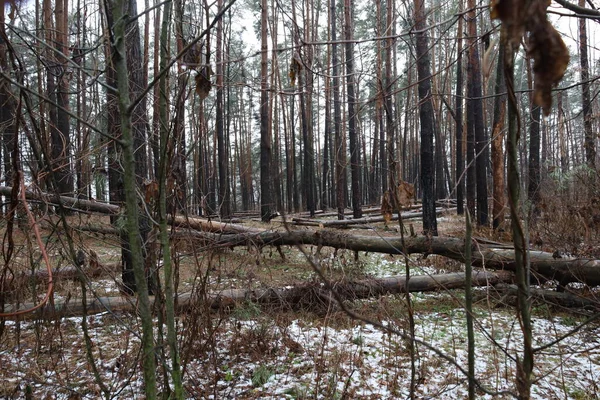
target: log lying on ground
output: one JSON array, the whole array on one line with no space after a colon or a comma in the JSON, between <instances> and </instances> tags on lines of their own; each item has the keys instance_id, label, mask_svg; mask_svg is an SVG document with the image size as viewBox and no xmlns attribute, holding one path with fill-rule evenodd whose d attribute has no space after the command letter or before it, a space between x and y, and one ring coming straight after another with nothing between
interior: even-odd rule
<instances>
[{"instance_id":1,"label":"log lying on ground","mask_svg":"<svg viewBox=\"0 0 600 400\"><path fill-rule=\"evenodd\" d=\"M563 292L559 292L548 290L534 288L530 288L530 296L535 300L539 300L546 304L550 304L562 307L571 308L584 308L590 310L600 310L600 301L593 299L580 296L575 293ZM490 292L494 292L502 296L502 301L505 301L509 297L514 298L514 304L516 304L516 298L518 290L517 286L512 284L500 283L490 290Z\"/></svg>"},{"instance_id":2,"label":"log lying on ground","mask_svg":"<svg viewBox=\"0 0 600 400\"><path fill-rule=\"evenodd\" d=\"M67 209L76 210L82 210L112 215L118 214L120 210L119 206L107 203L99 202L92 200L87 200L47 193L30 190L26 190L26 198L29 200L33 200L56 206L60 203ZM12 187L2 186L0 189L0 195L10 196L12 192Z\"/></svg>"},{"instance_id":3,"label":"log lying on ground","mask_svg":"<svg viewBox=\"0 0 600 400\"><path fill-rule=\"evenodd\" d=\"M200 307L208 307L214 310L230 309L241 303L250 302L267 306L271 309L314 309L332 300L331 295L322 284L306 284L289 288L277 288L250 290L240 289L231 289L208 294L205 299L189 293L184 293L178 296L177 303L179 311ZM349 301L377 296L404 292L406 285L405 276L398 276L378 279L335 282L334 286L337 293L345 300ZM407 287L410 292L420 292L451 289L465 287L465 273L452 273L448 274L412 276ZM53 305L48 304L35 312L21 317L28 319L46 318L51 319L83 315L82 299L71 298L66 302L56 300ZM137 308L134 297L107 297L89 298L86 307L89 314L107 312L134 312ZM473 275L473 286L484 286L511 282L513 278L512 273L504 271L493 272L487 271L476 271ZM21 304L18 309L28 309L33 304ZM5 307L5 313L14 312L15 308Z\"/></svg>"},{"instance_id":4,"label":"log lying on ground","mask_svg":"<svg viewBox=\"0 0 600 400\"><path fill-rule=\"evenodd\" d=\"M72 265L70 265L55 269L52 272L53 282L56 283L62 280L75 280L79 279L80 270L87 279L103 277L111 273L120 272L121 267L121 263L109 263L111 264L99 265L99 264L87 266L80 269ZM48 272L44 268L33 273L19 273L12 277L9 277L5 280L3 288L6 293L16 290L20 290L25 287L30 287L31 284L44 284L48 282Z\"/></svg>"},{"instance_id":5,"label":"log lying on ground","mask_svg":"<svg viewBox=\"0 0 600 400\"><path fill-rule=\"evenodd\" d=\"M27 199L43 202L47 204L54 205L62 204L65 208L73 210L82 210L99 213L113 215L119 214L121 207L111 204L91 200L87 200L47 193L27 190L26 195ZM173 223L178 226L188 227L195 229L211 232L236 233L255 233L263 231L263 229L250 228L240 225L194 217L175 216L174 221L171 217L168 223ZM10 196L12 192L12 187L2 186L0 189L0 195Z\"/></svg>"},{"instance_id":6,"label":"log lying on ground","mask_svg":"<svg viewBox=\"0 0 600 400\"><path fill-rule=\"evenodd\" d=\"M352 225L358 225L380 223L385 221L383 216L379 216L377 217L367 217L354 219L340 220L320 220L301 218L293 218L292 221L295 225L310 226L334 227L339 228L344 227L348 227ZM403 220L408 220L422 217L422 212L408 212L406 213L401 213ZM444 212L453 210L451 209L437 209L435 214L440 215ZM397 214L393 214L391 221L395 221L399 220Z\"/></svg>"},{"instance_id":7,"label":"log lying on ground","mask_svg":"<svg viewBox=\"0 0 600 400\"><path fill-rule=\"evenodd\" d=\"M404 247L401 238L397 236L391 237L355 235L344 232L325 229L314 231L265 232L254 235L237 235L203 236L212 240L214 245L230 246L247 245L255 245L259 246L272 245L278 246L302 244L324 246L357 251L375 252L390 254L402 254L404 248L407 254L417 253L441 255L464 263L464 240L450 237L432 237L418 236L405 238ZM590 259L581 259L565 257L556 259L552 253L537 251L530 251L532 278L543 282L549 280L556 280L563 286L571 282L580 282L593 286L600 285L600 260ZM474 266L484 266L491 269L504 269L514 271L515 267L513 249L497 248L474 241L472 258Z\"/></svg>"},{"instance_id":8,"label":"log lying on ground","mask_svg":"<svg viewBox=\"0 0 600 400\"><path fill-rule=\"evenodd\" d=\"M187 227L198 230L210 232L235 233L260 233L266 231L263 229L255 228L224 222L214 221L193 217L176 216L173 221L170 217L168 221L178 227Z\"/></svg>"}]
</instances>

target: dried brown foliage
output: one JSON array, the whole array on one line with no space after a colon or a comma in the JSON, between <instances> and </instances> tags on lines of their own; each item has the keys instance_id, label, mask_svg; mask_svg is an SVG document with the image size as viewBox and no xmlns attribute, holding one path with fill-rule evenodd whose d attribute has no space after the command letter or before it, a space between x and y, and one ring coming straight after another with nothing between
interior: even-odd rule
<instances>
[{"instance_id":1,"label":"dried brown foliage","mask_svg":"<svg viewBox=\"0 0 600 400\"><path fill-rule=\"evenodd\" d=\"M210 91L212 87L211 78L213 73L211 67L208 65L203 65L195 76L196 86L196 92L199 96L201 101L207 98Z\"/></svg>"},{"instance_id":2,"label":"dried brown foliage","mask_svg":"<svg viewBox=\"0 0 600 400\"><path fill-rule=\"evenodd\" d=\"M530 0L526 1L512 0L491 0L491 17L501 19L505 45L509 51L517 50L525 33L529 33L527 42L528 54L534 61L534 74L535 78L534 93L534 102L543 108L545 115L549 114L552 103L551 89L562 79L570 59L567 48L559 34L550 23L547 18L547 8L550 4L550 0Z\"/></svg>"},{"instance_id":3,"label":"dried brown foliage","mask_svg":"<svg viewBox=\"0 0 600 400\"><path fill-rule=\"evenodd\" d=\"M414 185L401 180L393 194L389 189L385 191L382 197L381 204L381 212L384 218L386 225L389 223L392 217L393 213L398 211L403 207L408 207L413 204L415 193Z\"/></svg>"},{"instance_id":4,"label":"dried brown foliage","mask_svg":"<svg viewBox=\"0 0 600 400\"><path fill-rule=\"evenodd\" d=\"M289 71L289 75L290 81L292 86L295 86L296 79L297 75L303 68L302 63L299 57L299 55L295 54L292 58L290 62Z\"/></svg>"}]
</instances>

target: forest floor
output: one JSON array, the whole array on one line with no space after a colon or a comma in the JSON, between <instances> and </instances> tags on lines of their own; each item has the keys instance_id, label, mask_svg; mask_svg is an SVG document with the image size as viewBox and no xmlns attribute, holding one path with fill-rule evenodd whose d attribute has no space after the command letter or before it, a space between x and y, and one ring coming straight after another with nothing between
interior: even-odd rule
<instances>
[{"instance_id":1,"label":"forest floor","mask_svg":"<svg viewBox=\"0 0 600 400\"><path fill-rule=\"evenodd\" d=\"M467 339L463 289L425 293L412 293L410 311L403 293L347 303L351 311L377 325L353 319L338 307L316 302L295 310L275 310L248 303L215 312L199 305L178 317L179 338L187 399L406 399L412 391L417 399L459 399L467 397ZM0 398L63 399L144 398L139 356L140 320L130 313L105 313L87 316L92 352L87 355L81 316L52 321L6 321L0 336ZM534 347L541 347L536 353L532 399L600 399L600 323L587 321L593 315L585 310L564 310L536 302L533 311ZM313 268L299 249L284 247L281 254L275 248L210 249L190 239L178 239L173 247L180 278L177 290L181 293L192 291L199 296L219 289L280 287L319 281ZM477 288L475 314L477 398L496 399L512 398L515 391L516 363L523 341L513 301L497 296L493 288ZM351 252L307 247L308 255L329 279L382 277L404 275L408 264L411 275L463 271L462 264L437 256L394 256ZM115 236L81 233L78 244L96 253L102 264L119 263L120 251ZM120 272L92 281L89 290L99 296L119 296ZM55 264L68 263L60 233L45 230L49 251ZM460 235L464 221L456 216L439 217L441 235ZM80 284L70 281L58 281L55 300L80 296ZM159 382L171 364L165 350L158 346ZM359 234L391 234L378 224L370 229L361 229ZM28 244L20 242L15 258L26 260ZM415 345L411 347L409 310L414 316ZM281 228L281 222L273 221L269 227ZM253 227L267 227L259 222L250 222ZM547 347L543 346L559 338L563 339ZM107 222L98 217L93 223Z\"/></svg>"}]
</instances>

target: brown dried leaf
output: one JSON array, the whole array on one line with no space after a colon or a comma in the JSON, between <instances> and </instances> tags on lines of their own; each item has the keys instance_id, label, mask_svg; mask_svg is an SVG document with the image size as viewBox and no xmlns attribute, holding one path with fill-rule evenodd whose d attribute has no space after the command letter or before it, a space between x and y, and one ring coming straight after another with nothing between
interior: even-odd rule
<instances>
[{"instance_id":1,"label":"brown dried leaf","mask_svg":"<svg viewBox=\"0 0 600 400\"><path fill-rule=\"evenodd\" d=\"M546 24L538 26L538 28L532 31L529 40L529 55L534 59L534 100L536 104L542 107L545 115L549 115L552 104L552 90L560 81L563 77L569 62L570 57L566 46L560 35L547 20Z\"/></svg>"},{"instance_id":2,"label":"brown dried leaf","mask_svg":"<svg viewBox=\"0 0 600 400\"><path fill-rule=\"evenodd\" d=\"M387 189L383 194L381 202L381 212L384 218L385 224L387 225L391 220L393 213L393 208L391 196L390 197L390 193Z\"/></svg>"},{"instance_id":3,"label":"brown dried leaf","mask_svg":"<svg viewBox=\"0 0 600 400\"><path fill-rule=\"evenodd\" d=\"M302 70L302 65L297 54L295 54L292 58L290 62L289 73L290 80L292 86L295 86L296 77L298 73Z\"/></svg>"},{"instance_id":4,"label":"brown dried leaf","mask_svg":"<svg viewBox=\"0 0 600 400\"><path fill-rule=\"evenodd\" d=\"M534 61L534 75L535 79L534 92L534 101L543 108L545 115L549 114L552 103L552 89L563 77L569 61L569 56L567 48L560 35L549 22L547 18L547 9L550 4L550 0L491 0L491 18L499 18L502 22L502 28L505 35L505 43L513 52L517 50L525 32L529 32L528 45L528 54Z\"/></svg>"},{"instance_id":5,"label":"brown dried leaf","mask_svg":"<svg viewBox=\"0 0 600 400\"><path fill-rule=\"evenodd\" d=\"M195 77L196 85L196 92L199 96L201 101L207 98L212 86L211 80L210 80L212 73L211 67L205 64L198 72Z\"/></svg>"},{"instance_id":6,"label":"brown dried leaf","mask_svg":"<svg viewBox=\"0 0 600 400\"><path fill-rule=\"evenodd\" d=\"M526 10L523 10L523 5L521 0L492 0L490 6L491 6L490 15L494 19L500 19L502 22L502 28L505 32L506 36L506 45L510 46L514 48L518 48L526 29L527 17L526 19L527 14Z\"/></svg>"},{"instance_id":7,"label":"brown dried leaf","mask_svg":"<svg viewBox=\"0 0 600 400\"><path fill-rule=\"evenodd\" d=\"M411 206L414 200L415 190L414 185L404 181L402 181L398 184L397 191L398 203L400 207L407 207Z\"/></svg>"}]
</instances>

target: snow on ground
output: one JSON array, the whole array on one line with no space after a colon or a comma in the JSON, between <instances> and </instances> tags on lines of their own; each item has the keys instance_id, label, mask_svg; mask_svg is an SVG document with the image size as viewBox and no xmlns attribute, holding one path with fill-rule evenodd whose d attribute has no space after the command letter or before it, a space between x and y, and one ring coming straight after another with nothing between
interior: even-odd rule
<instances>
[{"instance_id":1,"label":"snow on ground","mask_svg":"<svg viewBox=\"0 0 600 400\"><path fill-rule=\"evenodd\" d=\"M251 319L236 318L234 313L209 330L191 331L183 327L185 382L189 399L286 399L309 398L390 399L407 399L410 388L411 365L408 342L399 336L358 322L341 327L325 318L310 322L299 319L288 321L273 321L264 314ZM95 399L101 396L87 361L82 336L80 318L68 318L59 323L7 323L6 331L0 343L0 398L24 398L25 385L30 384L35 398L76 398ZM431 346L418 345L416 349L416 398L445 399L467 398L467 382L458 367L435 353L433 349L443 352L463 368L467 368L465 312L450 308L444 311L416 313L416 338ZM535 382L532 395L533 399L597 399L600 392L596 382L600 380L600 327L591 323L572 336L536 354ZM113 399L142 398L142 382L138 361L139 328L135 319L128 315L114 316L105 314L89 317L90 333L99 372ZM522 343L518 321L506 310L481 310L477 311L476 348L476 377L489 392L514 391L515 361ZM567 317L534 318L535 346L540 346L571 331L581 319ZM407 325L403 319L384 318L382 323L405 334ZM478 391L478 399L511 398L507 395L491 395ZM6 339L16 337L18 332L20 343Z\"/></svg>"}]
</instances>

